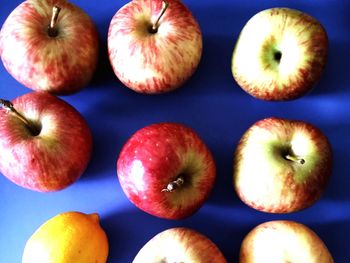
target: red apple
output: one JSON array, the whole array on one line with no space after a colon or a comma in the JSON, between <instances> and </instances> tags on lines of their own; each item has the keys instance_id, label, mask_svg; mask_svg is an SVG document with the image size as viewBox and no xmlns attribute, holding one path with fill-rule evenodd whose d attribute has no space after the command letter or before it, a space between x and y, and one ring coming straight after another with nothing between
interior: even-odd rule
<instances>
[{"instance_id":1,"label":"red apple","mask_svg":"<svg viewBox=\"0 0 350 263\"><path fill-rule=\"evenodd\" d=\"M235 47L232 58L232 72L235 79L242 89L251 95L259 99L276 101L296 99L308 92L321 77L325 67L328 51L328 38L325 30L319 21L309 15L297 10L286 8L271 8L260 12L253 16L247 23L242 30Z\"/></svg>"},{"instance_id":2,"label":"red apple","mask_svg":"<svg viewBox=\"0 0 350 263\"><path fill-rule=\"evenodd\" d=\"M179 87L194 73L199 63L202 52L202 37L199 25L189 10L181 1L175 0L167 0L166 2L162 0L133 0L117 11L110 24L108 35L108 44L109 58L115 73L121 82L136 92L153 94L167 92Z\"/></svg>"},{"instance_id":3,"label":"red apple","mask_svg":"<svg viewBox=\"0 0 350 263\"><path fill-rule=\"evenodd\" d=\"M332 153L330 144L324 134L317 128L309 123L279 118L266 118L255 123L244 133L237 147L234 158L234 165L233 180L235 189L239 197L248 205L258 210L273 213L285 213L297 211L310 206L318 200L325 189L331 175L332 165Z\"/></svg>"},{"instance_id":4,"label":"red apple","mask_svg":"<svg viewBox=\"0 0 350 263\"><path fill-rule=\"evenodd\" d=\"M18 81L29 88L39 91L45 91L57 94L70 94L79 91L88 84L93 75L97 64L98 50L98 37L97 32L93 23L89 16L79 8L65 0L57 0L53 1L45 0L27 0L15 8L6 20L0 32L0 55L4 65L8 72Z\"/></svg>"},{"instance_id":5,"label":"red apple","mask_svg":"<svg viewBox=\"0 0 350 263\"><path fill-rule=\"evenodd\" d=\"M227 263L226 259L216 245L208 238L200 233L188 228L179 227L166 230L158 234L145 244L138 253L132 263L137 263L172 262L215 263Z\"/></svg>"},{"instance_id":6,"label":"red apple","mask_svg":"<svg viewBox=\"0 0 350 263\"><path fill-rule=\"evenodd\" d=\"M92 148L92 136L89 127L79 112L62 100L52 95L42 92L31 92L15 99L12 103L8 101L0 100L3 107L0 111L0 171L3 175L16 184L29 189L42 192L47 192L60 190L70 185L78 179L86 168L90 159Z\"/></svg>"},{"instance_id":7,"label":"red apple","mask_svg":"<svg viewBox=\"0 0 350 263\"><path fill-rule=\"evenodd\" d=\"M252 230L248 234L244 239L241 245L239 263L264 263L268 262L273 263L287 262L324 263L334 263L333 259L327 247L314 231L302 224L291 221L271 221L259 225Z\"/></svg>"},{"instance_id":8,"label":"red apple","mask_svg":"<svg viewBox=\"0 0 350 263\"><path fill-rule=\"evenodd\" d=\"M142 210L152 215L163 218L172 219L179 219L187 217L197 211L203 204L209 195L213 187L216 175L215 163L209 150L194 130L183 125L174 123L160 123L147 126L137 131L125 144L120 153L117 163L117 172L121 186L126 195L132 203Z\"/></svg>"}]
</instances>

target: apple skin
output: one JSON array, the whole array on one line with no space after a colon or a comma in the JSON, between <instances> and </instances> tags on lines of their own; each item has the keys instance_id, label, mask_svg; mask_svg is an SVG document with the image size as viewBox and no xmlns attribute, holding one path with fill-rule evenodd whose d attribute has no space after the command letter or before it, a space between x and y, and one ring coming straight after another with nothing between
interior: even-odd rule
<instances>
[{"instance_id":1,"label":"apple skin","mask_svg":"<svg viewBox=\"0 0 350 263\"><path fill-rule=\"evenodd\" d=\"M181 124L173 123L158 123L144 127L131 136L122 148L117 161L117 172L120 183L124 192L130 201L136 206L142 210L150 214L161 218L172 219L181 219L189 216L196 212L203 204L208 197L213 187L216 176L216 167L212 156L209 150L194 130ZM172 191L164 190L173 182L180 178L183 178L183 184Z\"/></svg>"},{"instance_id":2,"label":"apple skin","mask_svg":"<svg viewBox=\"0 0 350 263\"><path fill-rule=\"evenodd\" d=\"M38 135L33 135L24 123L11 112L0 108L0 171L3 175L16 184L25 188L41 192L48 192L60 190L70 185L78 179L85 170L90 160L92 149L92 136L89 127L79 112L67 103L60 99L45 92L32 92L17 98L12 102L16 110L22 114L25 118L38 127L41 127Z\"/></svg>"},{"instance_id":3,"label":"apple skin","mask_svg":"<svg viewBox=\"0 0 350 263\"><path fill-rule=\"evenodd\" d=\"M175 262L198 263L198 262L205 263L228 263L219 249L212 241L202 234L189 228L178 227L174 228L168 229L158 234L145 244L138 253L132 263L143 263L166 262Z\"/></svg>"},{"instance_id":4,"label":"apple skin","mask_svg":"<svg viewBox=\"0 0 350 263\"><path fill-rule=\"evenodd\" d=\"M18 82L31 89L38 91L45 91L59 95L65 95L74 93L79 91L89 83L97 66L98 54L98 37L96 28L89 16L78 7L64 0L57 0L53 1L45 0L27 0L22 3L13 10L6 20L0 32L0 56L6 69ZM48 26L51 20L53 3L61 8L56 25L58 32L58 36L52 38L48 34Z\"/></svg>"},{"instance_id":5,"label":"apple skin","mask_svg":"<svg viewBox=\"0 0 350 263\"><path fill-rule=\"evenodd\" d=\"M235 152L234 157L233 180L235 191L242 201L249 206L260 211L275 213L288 213L298 211L310 206L320 198L325 189L331 175L332 169L332 153L331 146L326 136L317 128L309 123L279 118L266 118L255 123L246 131L240 140ZM303 165L300 162L287 159L287 155L304 160Z\"/></svg>"},{"instance_id":6,"label":"apple skin","mask_svg":"<svg viewBox=\"0 0 350 263\"><path fill-rule=\"evenodd\" d=\"M117 12L111 21L108 34L108 46L109 58L114 71L119 80L125 85L136 92L141 93L154 94L168 92L182 86L194 73L200 61L202 50L202 36L200 28L198 24L188 8L181 1L175 0L170 0L166 1L169 5L158 23L159 27L157 33L151 33L148 31L151 24L155 22L162 8L163 0L133 0L121 8Z\"/></svg>"},{"instance_id":7,"label":"apple skin","mask_svg":"<svg viewBox=\"0 0 350 263\"><path fill-rule=\"evenodd\" d=\"M263 263L268 262L273 263L290 262L325 263L334 263L332 256L324 243L316 233L305 225L292 221L280 220L263 223L257 226L247 234L241 245L239 263Z\"/></svg>"},{"instance_id":8,"label":"apple skin","mask_svg":"<svg viewBox=\"0 0 350 263\"><path fill-rule=\"evenodd\" d=\"M259 99L271 101L282 101L296 99L302 96L312 89L316 82L318 82L322 75L326 64L328 53L328 38L325 30L318 20L300 11L287 8L270 8L262 11L253 16L247 23L242 30L233 51L231 69L235 80L241 88L249 94Z\"/></svg>"}]
</instances>

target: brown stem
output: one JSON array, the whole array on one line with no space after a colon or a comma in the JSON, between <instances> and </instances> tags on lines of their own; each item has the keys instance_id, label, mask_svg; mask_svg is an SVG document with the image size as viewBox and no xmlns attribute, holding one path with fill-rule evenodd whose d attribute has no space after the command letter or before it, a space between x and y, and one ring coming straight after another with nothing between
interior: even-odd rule
<instances>
[{"instance_id":1,"label":"brown stem","mask_svg":"<svg viewBox=\"0 0 350 263\"><path fill-rule=\"evenodd\" d=\"M2 107L10 112L14 113L16 117L22 121L30 131L32 134L33 135L38 135L40 132L40 130L23 116L23 115L16 110L11 102L7 100L0 99L0 104Z\"/></svg>"},{"instance_id":2,"label":"brown stem","mask_svg":"<svg viewBox=\"0 0 350 263\"><path fill-rule=\"evenodd\" d=\"M58 35L58 31L56 27L55 28L56 24L58 17L58 16L61 10L61 8L57 6L54 6L52 10L52 14L50 24L48 28L48 35L51 37L56 37Z\"/></svg>"},{"instance_id":3,"label":"brown stem","mask_svg":"<svg viewBox=\"0 0 350 263\"><path fill-rule=\"evenodd\" d=\"M184 183L184 181L183 177L179 176L176 180L169 183L166 188L162 189L162 192L172 192L177 189L181 187Z\"/></svg>"},{"instance_id":4,"label":"brown stem","mask_svg":"<svg viewBox=\"0 0 350 263\"><path fill-rule=\"evenodd\" d=\"M300 164L304 164L305 162L306 161L302 158L294 156L288 154L288 155L285 156L286 159L290 161L296 162Z\"/></svg>"},{"instance_id":5,"label":"brown stem","mask_svg":"<svg viewBox=\"0 0 350 263\"><path fill-rule=\"evenodd\" d=\"M159 15L158 16L157 20L152 25L151 31L152 33L156 33L158 29L158 24L161 18L164 14L169 5L166 1L162 1L162 8Z\"/></svg>"}]
</instances>

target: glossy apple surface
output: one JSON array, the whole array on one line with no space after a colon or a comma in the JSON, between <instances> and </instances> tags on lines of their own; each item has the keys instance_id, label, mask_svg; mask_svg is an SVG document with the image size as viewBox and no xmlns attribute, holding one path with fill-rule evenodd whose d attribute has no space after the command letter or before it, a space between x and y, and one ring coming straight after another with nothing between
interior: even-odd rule
<instances>
[{"instance_id":1,"label":"glossy apple surface","mask_svg":"<svg viewBox=\"0 0 350 263\"><path fill-rule=\"evenodd\" d=\"M166 230L158 234L143 246L133 261L133 263L143 263L166 262L206 263L227 263L226 259L215 244L205 236L198 232L188 228L179 227Z\"/></svg>"},{"instance_id":2,"label":"glossy apple surface","mask_svg":"<svg viewBox=\"0 0 350 263\"><path fill-rule=\"evenodd\" d=\"M288 100L295 99L302 96L309 91L320 78L324 71L328 52L328 39L326 31L319 21L309 15L297 10L286 8L271 8L260 12L253 16L242 29L233 52L231 69L235 80L241 88L254 97L265 100L274 101Z\"/></svg>"},{"instance_id":3,"label":"glossy apple surface","mask_svg":"<svg viewBox=\"0 0 350 263\"><path fill-rule=\"evenodd\" d=\"M239 263L264 263L268 262L273 263L289 262L308 263L334 263L333 258L325 244L315 232L306 226L297 222L281 220L282 221L272 221L263 223L254 228L244 239L241 245Z\"/></svg>"},{"instance_id":4,"label":"glossy apple surface","mask_svg":"<svg viewBox=\"0 0 350 263\"><path fill-rule=\"evenodd\" d=\"M149 0L133 0L121 8L117 12L111 21L108 34L108 45L109 57L111 64L118 79L128 87L137 92L150 94L167 92L179 87L192 76L199 64L202 52L202 37L199 25L187 7L181 1L175 0L171 0L165 1L168 5L162 16L160 17L165 2L161 0L147 1ZM158 24L156 21L160 16ZM154 29L151 28L155 25Z\"/></svg>"},{"instance_id":5,"label":"glossy apple surface","mask_svg":"<svg viewBox=\"0 0 350 263\"><path fill-rule=\"evenodd\" d=\"M43 192L48 192L60 190L70 185L78 179L86 169L90 159L92 148L92 136L89 128L86 122L78 111L62 100L50 94L42 92L32 92L19 97L12 101L14 107L32 126L27 125L15 114L12 111L0 108L0 172L11 181L22 187L33 190ZM29 127L35 127L34 131Z\"/></svg>"},{"instance_id":6,"label":"glossy apple surface","mask_svg":"<svg viewBox=\"0 0 350 263\"><path fill-rule=\"evenodd\" d=\"M274 213L285 213L297 211L310 206L318 200L325 189L331 175L332 165L332 152L330 144L325 135L317 128L309 123L279 118L266 118L255 123L244 133L238 144L234 157L233 180L235 190L243 202L257 210Z\"/></svg>"},{"instance_id":7,"label":"glossy apple surface","mask_svg":"<svg viewBox=\"0 0 350 263\"><path fill-rule=\"evenodd\" d=\"M187 217L197 211L203 204L209 195L213 187L216 175L215 163L209 150L194 130L181 124L171 123L160 123L147 126L139 130L129 138L123 147L119 155L117 162L117 172L120 183L124 192L131 202L142 210L152 215L163 218L172 219L179 219Z\"/></svg>"},{"instance_id":8,"label":"glossy apple surface","mask_svg":"<svg viewBox=\"0 0 350 263\"><path fill-rule=\"evenodd\" d=\"M22 3L13 10L6 20L0 32L0 56L7 71L18 81L29 88L39 91L45 91L56 94L70 94L79 91L88 84L92 77L96 67L98 54L98 37L97 32L93 23L89 16L78 7L64 0L48 1L50 0L27 0ZM50 34L48 29L50 24L54 5L59 7L60 11L54 24L54 33Z\"/></svg>"}]
</instances>

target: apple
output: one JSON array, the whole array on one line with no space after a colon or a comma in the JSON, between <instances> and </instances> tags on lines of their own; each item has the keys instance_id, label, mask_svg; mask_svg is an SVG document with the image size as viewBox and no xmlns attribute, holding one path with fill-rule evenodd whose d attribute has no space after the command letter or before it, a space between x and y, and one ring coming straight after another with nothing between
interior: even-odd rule
<instances>
[{"instance_id":1,"label":"apple","mask_svg":"<svg viewBox=\"0 0 350 263\"><path fill-rule=\"evenodd\" d=\"M88 84L92 77L97 65L98 53L98 36L95 26L89 16L79 8L65 0L57 0L53 1L45 0L28 0L23 2L13 10L6 20L0 32L0 56L7 71L19 82L25 86L37 91L45 91L55 94L64 95L74 93L79 91Z\"/></svg>"},{"instance_id":2,"label":"apple","mask_svg":"<svg viewBox=\"0 0 350 263\"><path fill-rule=\"evenodd\" d=\"M249 206L260 211L275 213L285 213L294 212L310 206L320 198L325 189L331 175L332 167L332 153L331 146L327 138L318 128L306 122L273 117L261 120L252 125L243 135L239 142L234 155L233 181L235 190L241 200Z\"/></svg>"},{"instance_id":3,"label":"apple","mask_svg":"<svg viewBox=\"0 0 350 263\"><path fill-rule=\"evenodd\" d=\"M241 263L264 263L268 262L272 263L289 262L326 263L334 263L332 256L324 243L316 233L305 225L293 221L279 220L277 221L271 221L260 224L250 231L244 239L241 245L239 261Z\"/></svg>"},{"instance_id":4,"label":"apple","mask_svg":"<svg viewBox=\"0 0 350 263\"><path fill-rule=\"evenodd\" d=\"M192 229L181 227L168 229L160 233L155 236L143 246L134 259L132 263L143 263L166 262L186 262L217 263L227 263L226 259L218 248L212 241L202 234Z\"/></svg>"},{"instance_id":5,"label":"apple","mask_svg":"<svg viewBox=\"0 0 350 263\"><path fill-rule=\"evenodd\" d=\"M110 62L116 75L122 83L131 89L137 92L151 94L168 92L177 88L184 84L194 73L200 61L202 50L202 36L200 28L198 24L188 8L181 1L175 0L167 0L166 2L162 0L133 0L119 9L112 19L110 25L108 35L108 49Z\"/></svg>"},{"instance_id":6,"label":"apple","mask_svg":"<svg viewBox=\"0 0 350 263\"><path fill-rule=\"evenodd\" d=\"M203 204L208 197L213 187L216 176L216 167L212 156L209 150L194 130L182 124L174 123L157 123L145 127L139 130L130 137L123 147L117 160L117 173L122 189L130 201L136 206L142 210L150 214L161 218L172 219L181 219L189 216L196 212Z\"/></svg>"},{"instance_id":7,"label":"apple","mask_svg":"<svg viewBox=\"0 0 350 263\"><path fill-rule=\"evenodd\" d=\"M78 179L85 170L89 162L92 150L92 136L89 127L79 112L67 103L60 99L45 92L32 92L21 96L12 101L0 100L0 104L4 107L0 111L0 171L3 175L16 184L25 188L41 192L48 192L60 190L70 185Z\"/></svg>"},{"instance_id":8,"label":"apple","mask_svg":"<svg viewBox=\"0 0 350 263\"><path fill-rule=\"evenodd\" d=\"M240 34L233 52L231 67L234 79L242 89L251 95L262 100L275 101L280 101L296 99L302 96L310 90L321 77L324 71L328 52L328 38L325 30L319 21L309 15L297 10L286 8L270 8L262 11L253 16L245 25Z\"/></svg>"}]
</instances>

